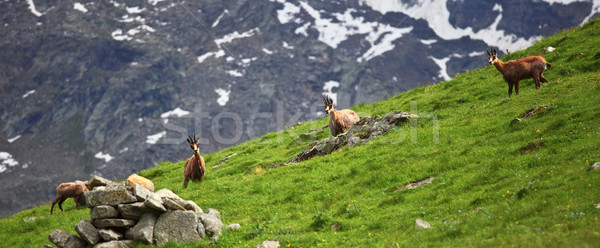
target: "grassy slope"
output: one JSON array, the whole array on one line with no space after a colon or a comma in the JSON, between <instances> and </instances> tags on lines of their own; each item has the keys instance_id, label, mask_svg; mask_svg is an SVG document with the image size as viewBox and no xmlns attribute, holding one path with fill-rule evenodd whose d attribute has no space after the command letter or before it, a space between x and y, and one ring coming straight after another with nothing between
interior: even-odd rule
<instances>
[{"instance_id":1,"label":"grassy slope","mask_svg":"<svg viewBox=\"0 0 600 248\"><path fill-rule=\"evenodd\" d=\"M220 209L224 223L241 223L242 231L225 233L217 246L230 247L253 247L267 239L280 240L282 247L350 247L481 246L600 247L600 210L593 205L600 202L600 172L585 171L593 162L600 161L600 20L595 20L576 30L569 30L544 39L528 49L503 57L504 61L538 53L548 46L556 47L556 51L543 55L554 66L544 75L551 81L535 91L532 79L521 82L521 95L507 98L507 86L496 69L492 66L458 75L449 82L418 88L383 101L353 108L362 115L386 113L397 109L426 116L436 115L439 124L426 118L419 119L414 130L407 125L369 143L352 149L346 148L327 156L284 167L269 168L269 164L286 161L302 150L308 142L293 138L298 134L325 124L327 120L323 119L259 138L205 157L208 170L205 181L182 190L183 162L165 163L139 173L154 180L157 188L169 188L184 198L194 200L203 208ZM0 239L6 247L40 246L52 230L59 228L74 233L73 227L79 220L90 217L87 209L74 210L73 200L65 202L66 212L48 216L49 204L23 211L0 221ZM508 125L516 115L540 105L552 106L538 115L512 126ZM403 192L394 192L395 188L432 176L436 177L432 184ZM520 155L520 148L533 141L543 142L542 148ZM416 217L432 223L433 229L421 230L413 228ZM218 169L213 168L221 157L238 153ZM34 222L24 222L23 217L42 216ZM336 231L329 229L335 222L343 229ZM327 137L328 130L318 133L319 138ZM433 134L438 129L439 140L435 143ZM198 247L197 243L179 247Z\"/></svg>"}]
</instances>

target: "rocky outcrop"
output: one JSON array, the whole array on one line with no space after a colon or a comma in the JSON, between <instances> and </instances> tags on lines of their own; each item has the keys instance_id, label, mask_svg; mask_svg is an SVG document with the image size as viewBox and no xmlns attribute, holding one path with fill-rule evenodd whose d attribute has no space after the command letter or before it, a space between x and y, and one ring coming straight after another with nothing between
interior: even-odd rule
<instances>
[{"instance_id":1,"label":"rocky outcrop","mask_svg":"<svg viewBox=\"0 0 600 248\"><path fill-rule=\"evenodd\" d=\"M74 235L63 231L61 230L55 230L48 237L50 241L60 248L83 248L87 246L87 242Z\"/></svg>"},{"instance_id":2,"label":"rocky outcrop","mask_svg":"<svg viewBox=\"0 0 600 248\"><path fill-rule=\"evenodd\" d=\"M162 245L168 242L190 242L199 241L201 238L198 232L198 216L192 211L185 211L178 210L174 211L170 211L161 215L157 220L154 229L154 235L157 245Z\"/></svg>"},{"instance_id":3,"label":"rocky outcrop","mask_svg":"<svg viewBox=\"0 0 600 248\"><path fill-rule=\"evenodd\" d=\"M79 236L83 239L90 244L94 245L98 243L99 242L101 238L98 232L98 231L92 224L89 220L81 220L75 227L75 229Z\"/></svg>"},{"instance_id":4,"label":"rocky outcrop","mask_svg":"<svg viewBox=\"0 0 600 248\"><path fill-rule=\"evenodd\" d=\"M279 248L280 246L280 245L279 241L274 241L268 240L256 246L256 248Z\"/></svg>"},{"instance_id":5,"label":"rocky outcrop","mask_svg":"<svg viewBox=\"0 0 600 248\"><path fill-rule=\"evenodd\" d=\"M74 227L79 237L59 230L55 231L49 236L49 240L59 247L84 247L88 245L96 245L93 247L133 247L137 241L148 245L162 245L168 242L198 242L206 236L210 236L212 242L216 242L222 231L223 225L219 212L215 209L208 209L205 213L195 202L183 199L168 189L163 189L153 193L138 185L135 186L133 192L125 190L124 186L110 183L105 186L97 186L84 197L89 204L91 220L83 220Z\"/></svg>"},{"instance_id":6,"label":"rocky outcrop","mask_svg":"<svg viewBox=\"0 0 600 248\"><path fill-rule=\"evenodd\" d=\"M362 144L367 142L386 133L391 129L396 126L406 122L411 118L417 118L419 116L400 111L394 111L382 117L375 115L373 116L363 117L350 128L347 132L335 137L331 137L318 141L313 141L299 154L286 163L294 163L306 160L318 155L326 155L345 146L353 146Z\"/></svg>"}]
</instances>

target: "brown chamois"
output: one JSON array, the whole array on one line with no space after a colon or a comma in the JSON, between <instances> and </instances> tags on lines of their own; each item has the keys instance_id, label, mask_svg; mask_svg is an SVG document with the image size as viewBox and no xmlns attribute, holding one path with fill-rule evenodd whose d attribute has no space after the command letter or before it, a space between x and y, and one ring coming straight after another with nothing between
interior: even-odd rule
<instances>
[{"instance_id":1,"label":"brown chamois","mask_svg":"<svg viewBox=\"0 0 600 248\"><path fill-rule=\"evenodd\" d=\"M354 123L360 120L360 117L353 111L349 109L345 109L338 111L335 110L333 106L333 100L328 96L323 96L323 102L325 106L325 112L329 117L329 127L331 134L331 136L335 137L338 135L351 128Z\"/></svg>"},{"instance_id":2,"label":"brown chamois","mask_svg":"<svg viewBox=\"0 0 600 248\"><path fill-rule=\"evenodd\" d=\"M517 96L519 92L519 81L525 79L533 78L537 89L541 88L540 82L545 83L549 81L541 74L548 68L551 68L551 64L546 62L544 58L536 55L506 62L499 60L497 56L497 52L494 48L493 53L487 51L490 66L493 64L502 74L504 79L508 84L509 87L508 92L510 98L514 85L516 94Z\"/></svg>"},{"instance_id":3,"label":"brown chamois","mask_svg":"<svg viewBox=\"0 0 600 248\"><path fill-rule=\"evenodd\" d=\"M134 187L139 184L141 186L152 192L156 191L155 190L153 182L146 178L138 175L136 174L132 174L127 178L126 183L126 187L127 185L132 192Z\"/></svg>"},{"instance_id":4,"label":"brown chamois","mask_svg":"<svg viewBox=\"0 0 600 248\"><path fill-rule=\"evenodd\" d=\"M199 137L194 134L193 138L188 135L187 141L193 151L193 156L188 159L185 165L184 170L184 178L183 187L186 188L189 180L196 181L202 181L205 175L205 163L203 158L200 154L199 150L198 141Z\"/></svg>"},{"instance_id":5,"label":"brown chamois","mask_svg":"<svg viewBox=\"0 0 600 248\"><path fill-rule=\"evenodd\" d=\"M78 208L80 204L80 198L84 192L89 191L89 190L85 184L81 182L66 182L60 184L56 189L56 193L57 195L51 206L50 215L52 215L54 205L57 203L61 212L63 211L62 207L62 203L67 199L71 197L73 198L76 204L76 208Z\"/></svg>"}]
</instances>

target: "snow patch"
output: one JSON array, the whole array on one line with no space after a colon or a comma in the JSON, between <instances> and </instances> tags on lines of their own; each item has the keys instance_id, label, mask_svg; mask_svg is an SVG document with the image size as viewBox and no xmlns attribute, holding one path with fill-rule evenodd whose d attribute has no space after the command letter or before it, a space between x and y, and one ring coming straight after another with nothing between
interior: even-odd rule
<instances>
[{"instance_id":1,"label":"snow patch","mask_svg":"<svg viewBox=\"0 0 600 248\"><path fill-rule=\"evenodd\" d=\"M168 118L172 116L181 117L191 114L190 113L189 111L186 111L178 107L173 110L169 111L166 112L161 114L161 118Z\"/></svg>"},{"instance_id":2,"label":"snow patch","mask_svg":"<svg viewBox=\"0 0 600 248\"><path fill-rule=\"evenodd\" d=\"M337 103L337 93L333 93L333 89L334 87L339 88L340 84L339 82L333 81L329 81L324 83L323 90L324 90L323 95L329 96L333 101L335 103Z\"/></svg>"},{"instance_id":3,"label":"snow patch","mask_svg":"<svg viewBox=\"0 0 600 248\"><path fill-rule=\"evenodd\" d=\"M103 160L104 160L106 164L107 163L114 159L114 157L107 153L99 152L95 154L94 157L98 159Z\"/></svg>"},{"instance_id":4,"label":"snow patch","mask_svg":"<svg viewBox=\"0 0 600 248\"><path fill-rule=\"evenodd\" d=\"M479 52L475 51L468 54L469 57L476 57L481 56L485 54L484 52Z\"/></svg>"},{"instance_id":5,"label":"snow patch","mask_svg":"<svg viewBox=\"0 0 600 248\"><path fill-rule=\"evenodd\" d=\"M132 38L125 34L122 33L124 32L120 29L117 29L111 33L111 35L114 40L121 41L128 40L126 41L132 40Z\"/></svg>"},{"instance_id":6,"label":"snow patch","mask_svg":"<svg viewBox=\"0 0 600 248\"><path fill-rule=\"evenodd\" d=\"M295 15L299 14L301 10L301 8L300 7L290 3L283 1L282 1L284 8L280 10L277 10L277 17L281 24L289 23L295 19Z\"/></svg>"},{"instance_id":7,"label":"snow patch","mask_svg":"<svg viewBox=\"0 0 600 248\"><path fill-rule=\"evenodd\" d=\"M22 96L23 99L26 98L31 95L35 93L37 91L33 90L31 90L27 92L23 95Z\"/></svg>"},{"instance_id":8,"label":"snow patch","mask_svg":"<svg viewBox=\"0 0 600 248\"><path fill-rule=\"evenodd\" d=\"M452 78L448 75L447 70L446 64L450 59L450 57L448 57L440 59L434 58L436 57L429 56L429 58L433 60L440 68L440 70L438 76L442 78L446 81L450 80Z\"/></svg>"},{"instance_id":9,"label":"snow patch","mask_svg":"<svg viewBox=\"0 0 600 248\"><path fill-rule=\"evenodd\" d=\"M548 3L551 5L552 5L556 3L566 5L577 2L579 2L579 0L541 0Z\"/></svg>"},{"instance_id":10,"label":"snow patch","mask_svg":"<svg viewBox=\"0 0 600 248\"><path fill-rule=\"evenodd\" d=\"M496 3L493 8L492 10L495 11L503 12L503 9L501 5L497 3Z\"/></svg>"},{"instance_id":11,"label":"snow patch","mask_svg":"<svg viewBox=\"0 0 600 248\"><path fill-rule=\"evenodd\" d=\"M80 12L87 13L88 11L87 7L86 9L84 5L78 2L77 2L75 3L74 4L74 9L77 10L82 11Z\"/></svg>"},{"instance_id":12,"label":"snow patch","mask_svg":"<svg viewBox=\"0 0 600 248\"><path fill-rule=\"evenodd\" d=\"M231 91L232 90L227 90L220 88L216 88L215 91L219 96L218 100L217 98L217 103L221 106L225 106L229 99L229 98Z\"/></svg>"},{"instance_id":13,"label":"snow patch","mask_svg":"<svg viewBox=\"0 0 600 248\"><path fill-rule=\"evenodd\" d=\"M147 144L156 144L159 140L165 136L166 136L166 131L164 131L156 134L147 136L146 141Z\"/></svg>"},{"instance_id":14,"label":"snow patch","mask_svg":"<svg viewBox=\"0 0 600 248\"><path fill-rule=\"evenodd\" d=\"M138 14L144 11L144 8L140 8L136 6L137 7L126 7L126 11L130 14Z\"/></svg>"},{"instance_id":15,"label":"snow patch","mask_svg":"<svg viewBox=\"0 0 600 248\"><path fill-rule=\"evenodd\" d=\"M289 45L287 42L283 41L282 44L282 46L286 49L294 49L294 46Z\"/></svg>"},{"instance_id":16,"label":"snow patch","mask_svg":"<svg viewBox=\"0 0 600 248\"><path fill-rule=\"evenodd\" d=\"M163 2L165 0L148 0L148 1L151 5L156 6L159 2Z\"/></svg>"},{"instance_id":17,"label":"snow patch","mask_svg":"<svg viewBox=\"0 0 600 248\"><path fill-rule=\"evenodd\" d=\"M243 73L239 72L236 70L229 70L225 72L232 76L237 77L243 77Z\"/></svg>"},{"instance_id":18,"label":"snow patch","mask_svg":"<svg viewBox=\"0 0 600 248\"><path fill-rule=\"evenodd\" d=\"M223 43L229 43L236 39L239 39L253 36L255 33L259 33L261 29L257 28L252 29L242 33L240 33L236 31L232 33L225 35L221 38L219 39L215 39L215 42L220 48Z\"/></svg>"},{"instance_id":19,"label":"snow patch","mask_svg":"<svg viewBox=\"0 0 600 248\"><path fill-rule=\"evenodd\" d=\"M445 40L455 40L467 35L471 39L484 41L487 45L499 47L502 50L509 50L516 51L528 47L535 42L541 39L541 36L533 36L528 39L520 38L513 34L508 34L503 30L498 30L498 25L503 16L501 11L494 22L489 26L476 32L470 27L464 29L455 27L449 22L450 13L446 7L447 0L432 0L424 1L419 4L406 3L401 1L358 0L360 4L365 4L371 7L371 8L384 14L388 12L401 12L415 19L421 19L426 21L431 29L441 38ZM502 6L495 5L494 10L500 10Z\"/></svg>"},{"instance_id":20,"label":"snow patch","mask_svg":"<svg viewBox=\"0 0 600 248\"><path fill-rule=\"evenodd\" d=\"M8 143L12 143L21 137L21 135L18 135L12 138L10 138L6 141L8 141Z\"/></svg>"},{"instance_id":21,"label":"snow patch","mask_svg":"<svg viewBox=\"0 0 600 248\"><path fill-rule=\"evenodd\" d=\"M19 162L15 160L11 154L7 152L1 151L0 152L0 174L8 169L8 167L13 167L19 165Z\"/></svg>"},{"instance_id":22,"label":"snow patch","mask_svg":"<svg viewBox=\"0 0 600 248\"><path fill-rule=\"evenodd\" d=\"M321 11L316 10L306 2L299 1L301 7L295 6L291 7L289 3L284 3L284 10L288 9L284 16L279 18L282 23L291 22L296 14L300 13L300 7L304 9L314 20L314 24L309 22L297 28L294 32L301 35L308 36L308 28L316 29L319 32L318 39L334 49L342 42L346 40L352 35L367 34L365 38L371 45L369 49L361 56L356 60L359 62L367 61L384 53L391 50L396 46L392 42L413 30L413 27L401 28L397 28L389 25L376 22L366 22L364 17L351 15L358 11L349 7L344 13L333 13L331 19L321 17Z\"/></svg>"},{"instance_id":23,"label":"snow patch","mask_svg":"<svg viewBox=\"0 0 600 248\"><path fill-rule=\"evenodd\" d=\"M262 48L262 51L266 54L270 55L274 53L274 52L269 50L265 48Z\"/></svg>"},{"instance_id":24,"label":"snow patch","mask_svg":"<svg viewBox=\"0 0 600 248\"><path fill-rule=\"evenodd\" d=\"M34 4L33 0L27 0L27 2L29 6L30 7L28 7L32 14L33 14L38 17L41 17L43 14L36 10L35 4Z\"/></svg>"},{"instance_id":25,"label":"snow patch","mask_svg":"<svg viewBox=\"0 0 600 248\"><path fill-rule=\"evenodd\" d=\"M421 42L422 43L426 45L430 45L437 42L439 40L435 39L430 39L428 40L420 40Z\"/></svg>"},{"instance_id":26,"label":"snow patch","mask_svg":"<svg viewBox=\"0 0 600 248\"><path fill-rule=\"evenodd\" d=\"M121 154L128 151L129 149L130 148L126 147L120 150L119 151L120 155Z\"/></svg>"},{"instance_id":27,"label":"snow patch","mask_svg":"<svg viewBox=\"0 0 600 248\"><path fill-rule=\"evenodd\" d=\"M212 28L215 28L219 23L221 19L225 14L229 14L228 10L226 8L221 15L218 16L218 17L212 25Z\"/></svg>"}]
</instances>

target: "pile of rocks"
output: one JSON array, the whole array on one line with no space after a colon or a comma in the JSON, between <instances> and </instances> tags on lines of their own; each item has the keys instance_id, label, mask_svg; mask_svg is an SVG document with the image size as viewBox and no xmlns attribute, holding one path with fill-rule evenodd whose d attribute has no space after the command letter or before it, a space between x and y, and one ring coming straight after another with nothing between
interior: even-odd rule
<instances>
[{"instance_id":1,"label":"pile of rocks","mask_svg":"<svg viewBox=\"0 0 600 248\"><path fill-rule=\"evenodd\" d=\"M49 236L49 240L59 247L85 247L90 244L96 247L132 247L137 242L149 245L153 244L162 245L169 242L197 242L201 240L207 235L211 237L211 242L215 242L221 234L223 225L218 211L214 209L208 209L205 213L194 201L184 200L168 189L162 189L156 192L152 192L139 185L135 185L131 193L124 185L104 182L105 186L98 186L92 183L93 178L88 185L94 188L84 194L85 204L91 209L90 214L91 220L83 220L74 227L79 237L57 229Z\"/></svg>"}]
</instances>

